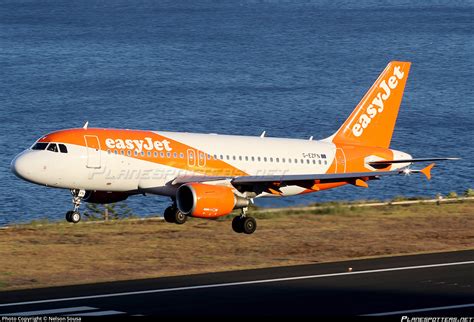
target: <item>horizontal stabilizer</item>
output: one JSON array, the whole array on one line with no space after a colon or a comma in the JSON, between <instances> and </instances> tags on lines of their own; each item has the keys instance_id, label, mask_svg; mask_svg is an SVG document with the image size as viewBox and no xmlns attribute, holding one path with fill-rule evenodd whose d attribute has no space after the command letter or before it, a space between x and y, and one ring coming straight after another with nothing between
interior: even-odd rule
<instances>
[{"instance_id":1,"label":"horizontal stabilizer","mask_svg":"<svg viewBox=\"0 0 474 322\"><path fill-rule=\"evenodd\" d=\"M435 163L431 163L431 164L424 168L420 170L410 170L410 173L422 173L429 181L431 178L431 171L432 169L435 165Z\"/></svg>"},{"instance_id":2,"label":"horizontal stabilizer","mask_svg":"<svg viewBox=\"0 0 474 322\"><path fill-rule=\"evenodd\" d=\"M436 161L451 160L458 160L461 158L448 157L446 158L426 158L410 159L392 160L388 160L372 161L367 163L370 165L377 165L401 163L405 163L426 162Z\"/></svg>"}]
</instances>

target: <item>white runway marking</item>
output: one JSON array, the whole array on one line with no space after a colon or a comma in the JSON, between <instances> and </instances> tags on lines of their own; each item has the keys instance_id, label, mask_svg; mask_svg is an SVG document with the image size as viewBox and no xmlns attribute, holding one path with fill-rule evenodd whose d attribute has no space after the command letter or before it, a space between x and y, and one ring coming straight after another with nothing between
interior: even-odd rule
<instances>
[{"instance_id":1,"label":"white runway marking","mask_svg":"<svg viewBox=\"0 0 474 322\"><path fill-rule=\"evenodd\" d=\"M461 308L474 307L474 303L469 304L457 305L449 306L435 307L418 309L406 310L387 312L379 313L367 314L363 316L386 316L402 314L414 313L425 312L434 311L445 310L456 309Z\"/></svg>"},{"instance_id":2,"label":"white runway marking","mask_svg":"<svg viewBox=\"0 0 474 322\"><path fill-rule=\"evenodd\" d=\"M61 309L40 310L36 311L18 312L14 313L0 314L3 316L38 316L54 314L59 314L64 313L75 312L86 311L95 310L96 308L84 306L82 307L60 308Z\"/></svg>"},{"instance_id":3,"label":"white runway marking","mask_svg":"<svg viewBox=\"0 0 474 322\"><path fill-rule=\"evenodd\" d=\"M94 295L51 299L21 302L0 304L0 307L4 307L24 305L61 302L115 297L137 295L171 292L185 291L203 289L217 288L258 284L274 283L281 282L301 280L352 275L373 274L378 273L410 270L432 268L453 266L474 264L474 261L467 261L463 262L444 263L436 264L424 265L390 268L336 273L291 277L260 280L236 282L190 286L170 288L139 291Z\"/></svg>"}]
</instances>

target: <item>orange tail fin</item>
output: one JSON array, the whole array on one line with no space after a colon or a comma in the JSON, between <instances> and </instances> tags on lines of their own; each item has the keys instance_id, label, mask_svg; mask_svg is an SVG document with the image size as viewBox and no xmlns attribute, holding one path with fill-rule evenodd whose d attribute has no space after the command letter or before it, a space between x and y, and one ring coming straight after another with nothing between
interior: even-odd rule
<instances>
[{"instance_id":1,"label":"orange tail fin","mask_svg":"<svg viewBox=\"0 0 474 322\"><path fill-rule=\"evenodd\" d=\"M390 144L405 86L411 63L405 62L391 61L376 81L358 104L350 116L336 133L331 137L333 142L337 144L352 144L388 148Z\"/></svg>"}]
</instances>

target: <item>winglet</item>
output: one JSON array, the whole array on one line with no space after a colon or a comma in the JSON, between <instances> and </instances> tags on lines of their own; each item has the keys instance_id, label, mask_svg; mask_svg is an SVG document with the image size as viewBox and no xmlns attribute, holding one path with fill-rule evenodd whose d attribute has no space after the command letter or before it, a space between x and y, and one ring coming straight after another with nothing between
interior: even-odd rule
<instances>
[{"instance_id":1,"label":"winglet","mask_svg":"<svg viewBox=\"0 0 474 322\"><path fill-rule=\"evenodd\" d=\"M88 127L89 122L87 120L83 127L83 129L87 129Z\"/></svg>"},{"instance_id":2,"label":"winglet","mask_svg":"<svg viewBox=\"0 0 474 322\"><path fill-rule=\"evenodd\" d=\"M431 170L435 165L435 163L431 163L431 164L419 171L422 173L426 176L427 180L430 180L431 178Z\"/></svg>"}]
</instances>

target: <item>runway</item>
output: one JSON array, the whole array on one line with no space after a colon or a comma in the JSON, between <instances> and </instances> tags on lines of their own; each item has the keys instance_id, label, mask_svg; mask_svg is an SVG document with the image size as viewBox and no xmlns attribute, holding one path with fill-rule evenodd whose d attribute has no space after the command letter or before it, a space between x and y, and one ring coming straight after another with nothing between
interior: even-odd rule
<instances>
[{"instance_id":1,"label":"runway","mask_svg":"<svg viewBox=\"0 0 474 322\"><path fill-rule=\"evenodd\" d=\"M9 292L0 292L0 316L33 316L46 315L83 316L186 315L190 316L229 315L237 316L258 315L365 315L388 316L474 316L474 250L465 251L357 260L340 262L315 264L162 278Z\"/></svg>"}]
</instances>

